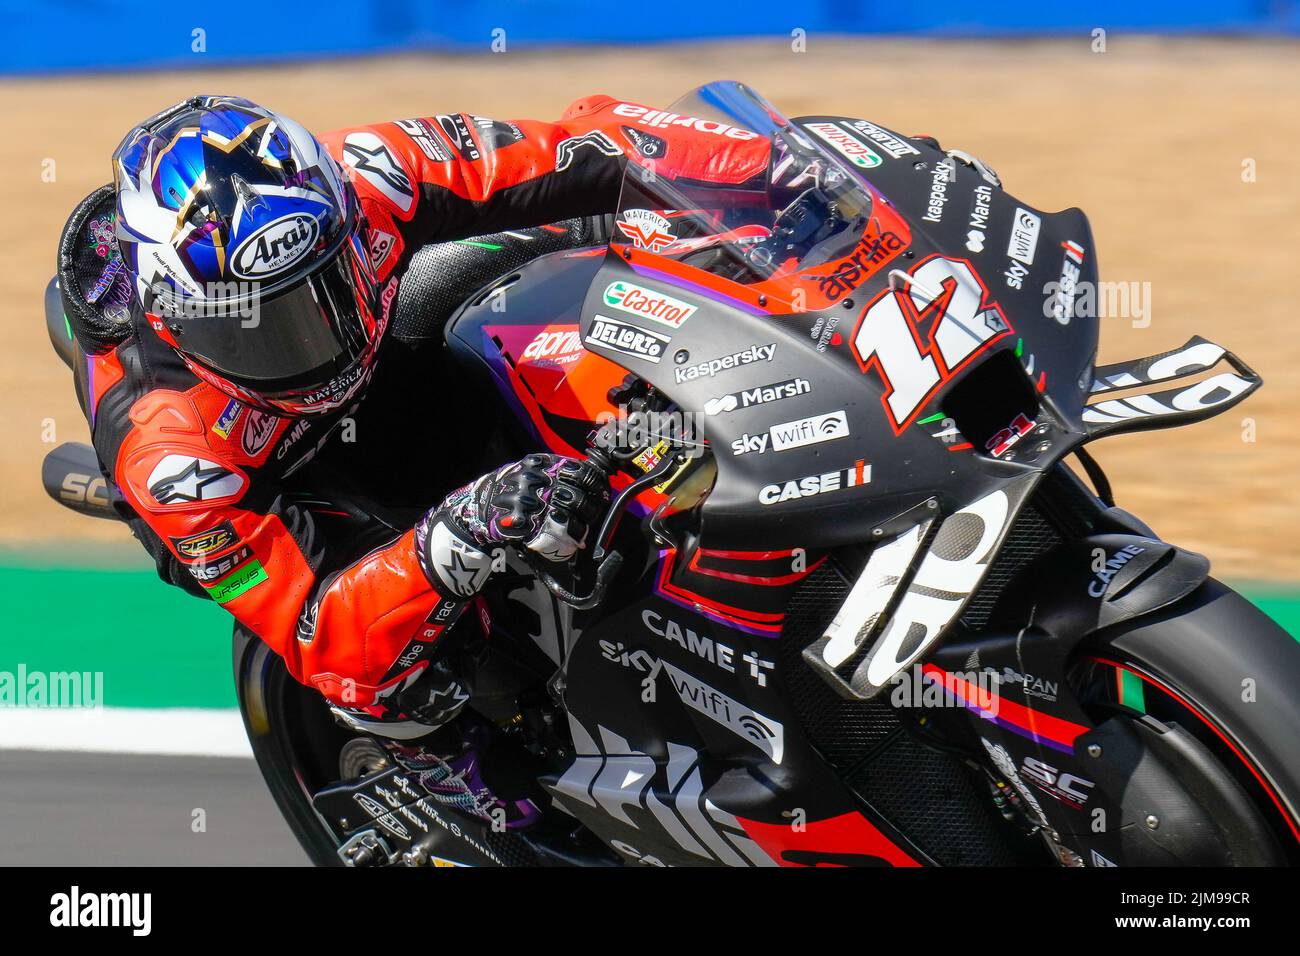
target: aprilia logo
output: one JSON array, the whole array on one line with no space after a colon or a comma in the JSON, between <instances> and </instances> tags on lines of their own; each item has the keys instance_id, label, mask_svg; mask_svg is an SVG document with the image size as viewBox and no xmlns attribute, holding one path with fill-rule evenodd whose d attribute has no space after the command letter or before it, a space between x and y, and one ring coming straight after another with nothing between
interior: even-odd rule
<instances>
[{"instance_id":1,"label":"aprilia logo","mask_svg":"<svg viewBox=\"0 0 1300 956\"><path fill-rule=\"evenodd\" d=\"M613 108L613 114L622 117L633 118L638 125L662 129L674 126L679 126L738 140L750 140L758 137L754 132L715 121L702 119L659 110L653 110L638 105L622 103Z\"/></svg>"},{"instance_id":2,"label":"aprilia logo","mask_svg":"<svg viewBox=\"0 0 1300 956\"><path fill-rule=\"evenodd\" d=\"M558 329L548 329L538 334L524 349L521 357L526 360L535 361L548 360L557 364L569 364L577 360L584 351L580 337L574 328L565 327Z\"/></svg>"}]
</instances>

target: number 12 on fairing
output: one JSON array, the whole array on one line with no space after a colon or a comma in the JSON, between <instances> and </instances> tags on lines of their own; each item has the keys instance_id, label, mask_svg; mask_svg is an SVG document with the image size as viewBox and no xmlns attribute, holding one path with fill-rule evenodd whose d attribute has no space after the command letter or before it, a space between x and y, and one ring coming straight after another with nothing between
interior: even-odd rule
<instances>
[{"instance_id":1,"label":"number 12 on fairing","mask_svg":"<svg viewBox=\"0 0 1300 956\"><path fill-rule=\"evenodd\" d=\"M975 356L1012 331L999 305L990 301L987 288L967 261L935 256L916 264L903 288L886 290L866 307L852 338L853 353L863 371L878 370L885 386L882 402L896 433L901 433L935 392Z\"/></svg>"}]
</instances>

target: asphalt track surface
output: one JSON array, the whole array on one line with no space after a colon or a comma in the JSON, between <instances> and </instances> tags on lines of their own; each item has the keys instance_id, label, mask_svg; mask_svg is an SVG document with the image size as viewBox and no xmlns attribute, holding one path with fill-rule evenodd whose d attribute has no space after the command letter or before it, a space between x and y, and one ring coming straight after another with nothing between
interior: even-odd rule
<instances>
[{"instance_id":1,"label":"asphalt track surface","mask_svg":"<svg viewBox=\"0 0 1300 956\"><path fill-rule=\"evenodd\" d=\"M308 861L280 816L252 759L19 751L0 751L0 866L32 865L219 866L308 866ZM206 830L195 833L195 810L202 810Z\"/></svg>"}]
</instances>

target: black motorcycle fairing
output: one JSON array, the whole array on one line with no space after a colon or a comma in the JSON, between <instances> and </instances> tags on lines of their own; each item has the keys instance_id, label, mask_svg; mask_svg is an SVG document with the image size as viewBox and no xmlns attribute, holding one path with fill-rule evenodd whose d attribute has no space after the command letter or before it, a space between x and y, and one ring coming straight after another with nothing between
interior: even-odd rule
<instances>
[{"instance_id":1,"label":"black motorcycle fairing","mask_svg":"<svg viewBox=\"0 0 1300 956\"><path fill-rule=\"evenodd\" d=\"M1117 727L1103 733L1071 677L1077 648L1092 636L1177 603L1201 585L1209 571L1205 558L1151 538L1121 533L1099 533L1068 540L1027 565L1006 585L985 626L975 635L960 628L931 656L932 679L954 689L966 703L959 728L946 721L956 735L968 734L1022 799L1028 818L1050 829L1055 841L1089 865L1135 865L1182 858L1228 860L1233 855L1194 800L1167 787L1174 765L1213 765L1194 744ZM1130 831L1149 815L1187 824L1180 832L1202 833L1205 841L1152 839ZM1108 518L1098 505L1096 521L1104 527ZM1109 742L1099 743L1098 733L1111 735Z\"/></svg>"},{"instance_id":2,"label":"black motorcycle fairing","mask_svg":"<svg viewBox=\"0 0 1300 956\"><path fill-rule=\"evenodd\" d=\"M1011 633L1027 628L1060 640L1072 640L1164 607L1187 595L1208 577L1210 563L1204 556L1153 538L1121 533L1101 533L1067 542L1023 571L1003 593L991 615L990 626Z\"/></svg>"},{"instance_id":3,"label":"black motorcycle fairing","mask_svg":"<svg viewBox=\"0 0 1300 956\"><path fill-rule=\"evenodd\" d=\"M933 860L889 822L855 799L810 745L793 710L778 645L784 604L822 559L809 557L808 571L790 574L789 555L665 551L652 555L638 580L628 573L611 599L574 617L575 639L566 650L561 687L575 750L571 765L545 780L557 803L633 862L679 865L768 866L838 850L857 865L909 865Z\"/></svg>"},{"instance_id":4,"label":"black motorcycle fairing","mask_svg":"<svg viewBox=\"0 0 1300 956\"><path fill-rule=\"evenodd\" d=\"M1123 715L1107 719L1077 741L1077 749L1087 756L1084 763L1100 797L1111 797L1117 805L1118 819L1104 820L1100 834L1092 819L1075 814L1073 832L1062 834L1071 844L1088 846L1091 862L1098 862L1096 843L1107 833L1109 846L1117 848L1112 862L1130 866L1240 866L1279 865L1284 858L1257 806L1202 743L1181 726Z\"/></svg>"}]
</instances>

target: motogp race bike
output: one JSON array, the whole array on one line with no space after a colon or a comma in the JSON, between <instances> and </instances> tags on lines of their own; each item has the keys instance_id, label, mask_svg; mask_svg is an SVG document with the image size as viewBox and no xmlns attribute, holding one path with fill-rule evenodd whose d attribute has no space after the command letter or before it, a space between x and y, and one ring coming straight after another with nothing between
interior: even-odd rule
<instances>
[{"instance_id":1,"label":"motogp race bike","mask_svg":"<svg viewBox=\"0 0 1300 956\"><path fill-rule=\"evenodd\" d=\"M376 865L1250 865L1296 863L1300 848L1300 644L1209 573L1207 559L1165 541L1120 507L1085 445L1106 435L1187 424L1235 407L1262 383L1236 355L1201 337L1163 354L1098 367L1095 244L1081 211L1041 212L1004 191L995 172L972 156L857 119L818 115L790 121L741 84L703 86L664 112L620 105L625 145L591 134L570 147L632 151L616 216L423 249L403 285L398 313L445 323L445 340L467 372L511 410L513 454L542 449L592 460L616 487L615 507L573 575L513 562L444 641L472 696L467 711L428 740L400 744L352 734L254 635L236 630L234 672L252 749L285 819L317 864ZM655 175L666 145L657 130L685 123L725 141L771 140L771 189L744 195ZM45 464L50 493L91 514L108 493L86 446L63 446ZM74 361L60 314L51 336ZM463 284L447 306L447 275Z\"/></svg>"}]
</instances>

